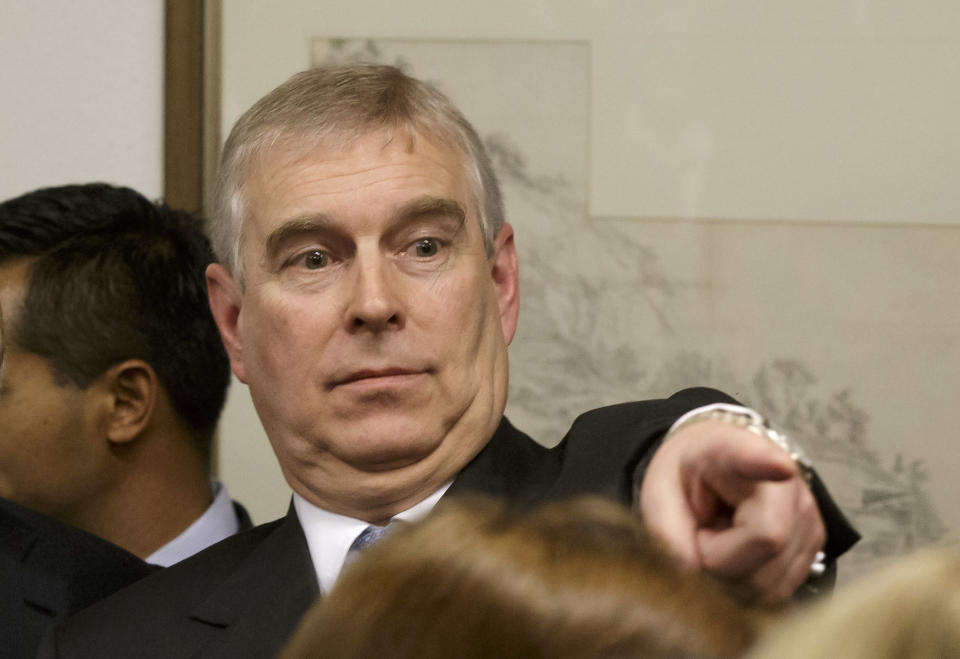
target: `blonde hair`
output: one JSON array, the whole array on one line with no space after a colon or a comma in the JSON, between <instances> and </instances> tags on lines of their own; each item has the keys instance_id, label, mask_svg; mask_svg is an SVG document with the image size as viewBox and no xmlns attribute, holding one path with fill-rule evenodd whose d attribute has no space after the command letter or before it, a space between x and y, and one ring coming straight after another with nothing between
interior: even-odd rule
<instances>
[{"instance_id":1,"label":"blonde hair","mask_svg":"<svg viewBox=\"0 0 960 659\"><path fill-rule=\"evenodd\" d=\"M846 659L937 659L960 656L960 556L951 551L942 549L927 549L899 559L851 584L836 591L832 599L819 601L785 618L783 622L770 628L769 632L749 655L750 659L808 659L812 657L842 657Z\"/></svg>"},{"instance_id":2,"label":"blonde hair","mask_svg":"<svg viewBox=\"0 0 960 659\"><path fill-rule=\"evenodd\" d=\"M258 101L238 119L225 143L218 172L211 223L211 239L219 260L242 282L243 269L240 254L247 204L243 191L253 162L267 150L279 144L293 145L305 150L331 138L343 140L376 130L404 131L411 140L419 136L459 150L466 158L465 166L474 188L478 215L488 254L492 253L493 241L504 222L502 197L491 161L479 136L473 127L448 98L432 85L409 76L393 66L363 63L314 68L297 73Z\"/></svg>"},{"instance_id":3,"label":"blonde hair","mask_svg":"<svg viewBox=\"0 0 960 659\"><path fill-rule=\"evenodd\" d=\"M459 503L443 503L423 523L402 527L363 554L342 576L332 591L307 614L282 657L286 659L320 656L337 659L383 656L400 659L411 658L549 657L558 659L618 657L727 657L739 655L755 637L754 625L745 612L703 576L682 570L654 546L636 516L626 508L600 498L584 498L519 513L491 500L472 499Z\"/></svg>"}]
</instances>

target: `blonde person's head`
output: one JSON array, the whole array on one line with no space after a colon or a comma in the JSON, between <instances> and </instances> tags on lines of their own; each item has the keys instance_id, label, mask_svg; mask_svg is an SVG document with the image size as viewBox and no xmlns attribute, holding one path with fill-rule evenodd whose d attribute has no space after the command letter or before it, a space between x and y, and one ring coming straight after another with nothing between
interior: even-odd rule
<instances>
[{"instance_id":1,"label":"blonde person's head","mask_svg":"<svg viewBox=\"0 0 960 659\"><path fill-rule=\"evenodd\" d=\"M947 657L960 657L960 555L947 549L926 549L896 560L853 583L838 589L832 598L820 601L785 618L780 624L771 626L766 635L749 655L750 659L808 659L814 657L841 657L845 659L941 659Z\"/></svg>"},{"instance_id":2,"label":"blonde person's head","mask_svg":"<svg viewBox=\"0 0 960 659\"><path fill-rule=\"evenodd\" d=\"M754 625L742 609L705 578L682 570L653 546L637 517L627 509L598 498L584 498L519 512L488 500L473 499L441 506L422 523L402 527L363 554L342 576L330 594L306 615L284 658L324 656L333 659L369 657L413 658L548 657L555 659L653 657L737 657L754 639Z\"/></svg>"}]
</instances>

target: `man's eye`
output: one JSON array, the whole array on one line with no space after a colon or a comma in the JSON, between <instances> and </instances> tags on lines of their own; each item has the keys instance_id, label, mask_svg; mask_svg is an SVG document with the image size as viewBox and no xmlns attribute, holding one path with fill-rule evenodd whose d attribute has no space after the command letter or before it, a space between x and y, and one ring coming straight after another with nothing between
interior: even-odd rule
<instances>
[{"instance_id":1,"label":"man's eye","mask_svg":"<svg viewBox=\"0 0 960 659\"><path fill-rule=\"evenodd\" d=\"M306 254L304 258L304 264L307 269L320 269L326 267L329 263L329 256L326 252L319 250L315 250Z\"/></svg>"},{"instance_id":2,"label":"man's eye","mask_svg":"<svg viewBox=\"0 0 960 659\"><path fill-rule=\"evenodd\" d=\"M415 242L414 250L417 257L428 257L435 256L439 249L438 243L435 239L429 238L424 238Z\"/></svg>"}]
</instances>

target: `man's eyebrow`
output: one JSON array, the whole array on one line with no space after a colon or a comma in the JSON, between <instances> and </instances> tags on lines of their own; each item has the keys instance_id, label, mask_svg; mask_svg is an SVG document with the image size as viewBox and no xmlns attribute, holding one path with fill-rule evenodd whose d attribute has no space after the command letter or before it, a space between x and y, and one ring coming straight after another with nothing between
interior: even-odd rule
<instances>
[{"instance_id":1,"label":"man's eyebrow","mask_svg":"<svg viewBox=\"0 0 960 659\"><path fill-rule=\"evenodd\" d=\"M287 242L302 236L330 230L335 223L329 215L319 214L290 219L284 222L270 233L265 242L265 255L269 262L280 251ZM402 205L396 212L396 216L404 220L410 220L425 216L433 215L450 217L456 221L458 226L463 226L466 220L466 211L460 203L452 199L424 195Z\"/></svg>"},{"instance_id":2,"label":"man's eyebrow","mask_svg":"<svg viewBox=\"0 0 960 659\"><path fill-rule=\"evenodd\" d=\"M266 256L269 260L290 240L307 234L311 234L326 230L333 224L329 216L321 214L306 217L294 218L283 223L269 234L266 240L265 247Z\"/></svg>"},{"instance_id":3,"label":"man's eyebrow","mask_svg":"<svg viewBox=\"0 0 960 659\"><path fill-rule=\"evenodd\" d=\"M421 216L432 215L446 216L456 219L459 225L463 225L466 219L466 211L460 203L452 199L446 198L441 198L425 195L404 204L397 211L397 217L413 219Z\"/></svg>"}]
</instances>

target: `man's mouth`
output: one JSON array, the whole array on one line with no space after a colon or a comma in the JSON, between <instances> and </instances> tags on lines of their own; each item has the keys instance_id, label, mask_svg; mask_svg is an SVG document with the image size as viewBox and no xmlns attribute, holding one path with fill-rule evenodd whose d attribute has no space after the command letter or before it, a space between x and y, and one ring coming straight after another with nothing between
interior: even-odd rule
<instances>
[{"instance_id":1,"label":"man's mouth","mask_svg":"<svg viewBox=\"0 0 960 659\"><path fill-rule=\"evenodd\" d=\"M331 389L339 386L368 383L374 385L378 383L387 384L391 382L399 383L425 373L423 369L414 369L398 367L386 367L388 368L363 369L352 372L333 381Z\"/></svg>"}]
</instances>

